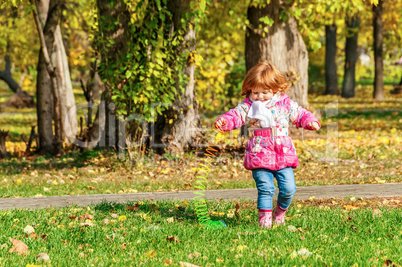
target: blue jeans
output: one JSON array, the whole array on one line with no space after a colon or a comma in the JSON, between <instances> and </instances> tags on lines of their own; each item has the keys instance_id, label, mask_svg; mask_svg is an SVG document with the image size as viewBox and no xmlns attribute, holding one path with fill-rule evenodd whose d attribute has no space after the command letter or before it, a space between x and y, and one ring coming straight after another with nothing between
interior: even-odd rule
<instances>
[{"instance_id":1,"label":"blue jeans","mask_svg":"<svg viewBox=\"0 0 402 267\"><path fill-rule=\"evenodd\" d=\"M296 191L296 186L292 167L289 167L278 170L272 170L260 168L261 169L253 169L252 174L258 190L257 209L272 209L272 198L274 195L275 186L274 185L274 176L277 180L279 190L278 199L278 205L283 209L287 209L291 203L291 202Z\"/></svg>"}]
</instances>

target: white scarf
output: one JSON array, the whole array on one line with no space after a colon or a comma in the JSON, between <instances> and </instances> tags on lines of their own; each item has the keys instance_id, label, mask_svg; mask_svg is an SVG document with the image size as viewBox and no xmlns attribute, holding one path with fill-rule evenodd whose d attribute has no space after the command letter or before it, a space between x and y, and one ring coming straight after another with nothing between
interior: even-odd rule
<instances>
[{"instance_id":1,"label":"white scarf","mask_svg":"<svg viewBox=\"0 0 402 267\"><path fill-rule=\"evenodd\" d=\"M247 115L250 118L259 119L261 127L266 128L270 127L274 127L276 126L276 122L271 112L268 108L274 105L279 99L281 95L281 92L277 92L272 98L264 102L258 101L253 100L251 94L249 99L253 102Z\"/></svg>"}]
</instances>

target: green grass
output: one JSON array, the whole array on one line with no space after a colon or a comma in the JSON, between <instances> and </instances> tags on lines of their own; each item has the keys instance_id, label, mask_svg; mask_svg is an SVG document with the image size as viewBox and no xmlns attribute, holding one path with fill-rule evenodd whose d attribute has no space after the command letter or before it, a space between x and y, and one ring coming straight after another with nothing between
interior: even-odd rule
<instances>
[{"instance_id":1,"label":"green grass","mask_svg":"<svg viewBox=\"0 0 402 267\"><path fill-rule=\"evenodd\" d=\"M139 202L139 211L126 211L126 206L134 203L122 204L104 203L86 208L73 207L56 209L52 208L33 210L20 209L16 210L0 211L1 227L0 244L5 244L0 249L0 258L1 266L25 266L29 264L45 264L34 260L39 253L48 253L51 261L43 266L96 266L164 266L164 262L171 262L172 266L179 266L180 261L207 266L380 266L387 260L397 263L402 263L402 234L400 226L401 217L400 208L381 206L382 216L373 216L373 208L364 208L348 211L340 205L329 207L305 205L300 202L292 204L288 212L287 225L263 230L258 227L256 203L240 202L239 216L227 217L236 208L233 202L209 202L210 212L219 215L210 217L215 220L224 219L227 227L220 229L207 229L200 226L194 212L194 203L189 200L189 206L181 202L159 201ZM10 237L20 240L28 246L29 254L20 256L15 253L8 252L11 247ZM94 220L88 220L95 226L86 227L78 225L83 222L79 217L84 214L94 215ZM27 237L23 230L28 225L32 225L38 238ZM303 257L302 249L306 249L311 255ZM174 236L178 242L167 240L167 236ZM173 217L174 221L170 224L167 219Z\"/></svg>"}]
</instances>

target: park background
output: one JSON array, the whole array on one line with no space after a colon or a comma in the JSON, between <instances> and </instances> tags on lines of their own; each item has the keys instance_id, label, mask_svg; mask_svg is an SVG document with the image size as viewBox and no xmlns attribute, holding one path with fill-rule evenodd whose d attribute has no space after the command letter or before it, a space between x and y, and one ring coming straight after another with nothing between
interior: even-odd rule
<instances>
[{"instance_id":1,"label":"park background","mask_svg":"<svg viewBox=\"0 0 402 267\"><path fill-rule=\"evenodd\" d=\"M196 189L200 163L209 162L205 156L207 147L213 148L214 157L204 189L254 188L256 183L242 165L245 145L250 135L245 127L228 133L218 133L213 126L215 119L244 100L240 95L242 81L248 69L262 59L268 59L284 72L292 84L290 97L319 117L322 128L316 132L292 128L291 132L300 162L295 172L297 186L321 185L401 183L401 103L402 69L401 23L402 1L204 1L156 0L92 1L28 1L15 0L0 2L0 198L7 198L172 191ZM381 233L389 235L384 229L380 229L374 243L366 243L362 248L376 255L351 258L342 263L342 257L336 256L337 247L326 258L311 247L306 253L302 248L313 244L304 239L303 230L298 230L297 242L307 242L299 249L286 247L266 252L279 257L270 264L313 262L343 264L381 264L391 259L400 263L400 232L389 230L394 234L387 239L395 249L384 252ZM356 216L346 216L346 222L357 220L350 229L367 228L371 221L360 222L357 218L372 217L377 225L381 219L377 208L382 208L387 220L379 224L388 229L399 217L400 197L391 199L337 199L318 205L312 198L306 206L306 214L312 214L320 205L321 226L332 216L339 217L336 207L345 212L357 212ZM144 231L157 231L146 224L160 221L166 223L165 216L184 219L191 229L197 229L196 217L186 202L173 204L165 202L159 206L142 202L135 210L142 222L130 221L131 226ZM244 202L219 204L212 202L210 215L228 220L234 225L249 224L252 230L255 205ZM54 235L81 227L76 222L85 209L54 209L59 216L48 216L47 211L36 211L51 226L48 230ZM23 231L36 215L14 211L0 215L10 219L6 233L0 236L0 244L8 242L8 237L22 236L39 252L43 247L23 235ZM174 260L157 257L160 251L138 243L131 248L142 257L125 259L141 262L173 264L179 259L187 262L177 254L177 247L169 248ZM63 251L67 255L74 250L67 242L75 242L78 263L84 265L94 260L91 254L88 243L94 230L85 230L86 236L73 241L65 236ZM210 258L194 256L199 264L229 264L233 260L242 262L242 250L248 250L253 255L259 252L246 242L235 247L238 257L230 260L207 249ZM94 210L130 212L135 208L103 204ZM138 236L131 236L126 243L123 237L116 247L122 254ZM294 223L303 228L307 223L297 210ZM20 259L3 248L0 258ZM99 251L99 257L103 263L110 263L106 253ZM346 232L332 240L347 240L350 235ZM25 263L34 262L34 254L21 260ZM91 220L100 222L105 218L94 216ZM287 253L294 256L286 260L280 258ZM55 256L54 261L61 261L63 256ZM315 251L315 259L309 257L311 251ZM45 245L47 253L53 248ZM113 258L123 264L124 260Z\"/></svg>"}]
</instances>

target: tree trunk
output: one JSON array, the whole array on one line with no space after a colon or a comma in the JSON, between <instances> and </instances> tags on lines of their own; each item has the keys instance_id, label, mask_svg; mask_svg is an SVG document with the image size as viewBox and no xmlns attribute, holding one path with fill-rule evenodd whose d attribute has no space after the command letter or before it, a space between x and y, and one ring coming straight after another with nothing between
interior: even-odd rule
<instances>
[{"instance_id":1,"label":"tree trunk","mask_svg":"<svg viewBox=\"0 0 402 267\"><path fill-rule=\"evenodd\" d=\"M247 12L247 16L250 23L250 28L247 28L246 37L246 65L247 71L255 65L261 59L267 60L274 64L281 71L286 74L288 78L293 84L289 93L289 97L300 105L305 106L308 104L307 96L308 92L308 54L303 40L298 30L298 26L294 17L290 17L287 21L283 21L280 17L281 11L288 9L292 3L288 4L281 0L271 0L269 4L262 8L258 8L250 5ZM274 21L271 27L259 20L267 16ZM264 32L264 28L268 29L268 33ZM258 27L262 24L262 28Z\"/></svg>"},{"instance_id":2,"label":"tree trunk","mask_svg":"<svg viewBox=\"0 0 402 267\"><path fill-rule=\"evenodd\" d=\"M47 66L43 51L41 48L39 56L37 80L37 107L38 129L40 144L40 153L44 154L48 153L53 154L59 153L62 149L60 141L57 137L58 135L57 126L55 127L56 139L53 130L53 118L55 109L53 92L54 90ZM39 0L36 5L41 24L43 26L43 33L45 38L46 48L49 52L54 51L55 32L59 21L60 13L60 1Z\"/></svg>"},{"instance_id":3,"label":"tree trunk","mask_svg":"<svg viewBox=\"0 0 402 267\"><path fill-rule=\"evenodd\" d=\"M383 1L379 0L377 6L373 5L373 12L374 14L373 19L374 35L373 33L374 45L374 52L375 70L374 87L373 98L376 100L384 100L383 91L383 47L382 49L383 43L383 22L382 18L383 6L382 8Z\"/></svg>"},{"instance_id":4,"label":"tree trunk","mask_svg":"<svg viewBox=\"0 0 402 267\"><path fill-rule=\"evenodd\" d=\"M5 55L5 67L4 71L0 71L0 79L4 81L10 88L15 94L11 96L9 100L1 105L2 108L12 107L19 108L27 107L31 107L35 106L34 100L32 96L31 96L26 92L22 90L16 81L12 78L11 71L11 66L10 59L8 55Z\"/></svg>"},{"instance_id":5,"label":"tree trunk","mask_svg":"<svg viewBox=\"0 0 402 267\"><path fill-rule=\"evenodd\" d=\"M74 139L78 131L78 126L76 114L75 110L75 101L70 75L66 52L65 51L61 32L59 24L57 26L55 36L55 45L54 43L55 50L52 56L53 64L57 70L58 87L60 111L61 127L61 140L69 144L69 140Z\"/></svg>"},{"instance_id":6,"label":"tree trunk","mask_svg":"<svg viewBox=\"0 0 402 267\"><path fill-rule=\"evenodd\" d=\"M22 90L21 89L17 82L12 78L11 71L11 64L10 59L8 55L5 55L5 59L4 57L5 63L5 67L4 71L0 71L0 79L4 81L10 88L14 93L17 93L18 90Z\"/></svg>"},{"instance_id":7,"label":"tree trunk","mask_svg":"<svg viewBox=\"0 0 402 267\"><path fill-rule=\"evenodd\" d=\"M342 97L347 98L354 97L355 93L355 68L356 62L358 58L357 50L358 32L358 28L360 23L360 19L357 15L351 18L347 18L346 22L347 30L347 36L345 48L345 55L344 76L342 90Z\"/></svg>"},{"instance_id":8,"label":"tree trunk","mask_svg":"<svg viewBox=\"0 0 402 267\"><path fill-rule=\"evenodd\" d=\"M0 158L5 158L10 154L6 151L6 147L5 142L9 132L7 131L0 130Z\"/></svg>"},{"instance_id":9,"label":"tree trunk","mask_svg":"<svg viewBox=\"0 0 402 267\"><path fill-rule=\"evenodd\" d=\"M325 65L325 69L326 89L325 94L330 95L338 95L339 93L337 81L337 76L336 53L337 49L336 44L336 36L337 26L334 24L330 25L325 25L326 41L326 50Z\"/></svg>"},{"instance_id":10,"label":"tree trunk","mask_svg":"<svg viewBox=\"0 0 402 267\"><path fill-rule=\"evenodd\" d=\"M124 1L120 0L113 2L106 0L97 0L98 14L100 31L103 35L103 38L113 40L113 44L109 43L107 47L99 47L101 54L101 61L104 66L111 65L120 60L123 55L124 57L128 49L126 45L130 39L129 32L130 13L128 11ZM113 146L117 148L119 141L122 142L119 138L119 131L115 129L119 123L114 109L114 105L111 100L111 95L106 84L101 99L101 104L105 104L104 112L100 115L104 114L105 118L98 118L105 124L103 136L100 145L104 145Z\"/></svg>"},{"instance_id":11,"label":"tree trunk","mask_svg":"<svg viewBox=\"0 0 402 267\"><path fill-rule=\"evenodd\" d=\"M158 153L169 152L175 154L180 154L189 149L197 147L203 138L203 136L200 130L201 124L198 112L194 87L194 79L195 65L188 63L182 70L188 77L188 82L185 86L183 94L177 81L176 86L178 95L172 105L159 116L155 124L155 131L152 135L156 143L154 146ZM185 0L168 0L168 9L173 14L172 19L174 32L181 29L184 30L184 43L177 53L191 52L195 50L196 34L194 26L188 23L185 30L181 28L181 20L184 13L189 11L189 7L190 2Z\"/></svg>"}]
</instances>

